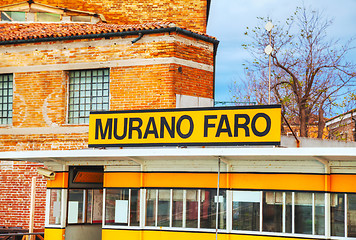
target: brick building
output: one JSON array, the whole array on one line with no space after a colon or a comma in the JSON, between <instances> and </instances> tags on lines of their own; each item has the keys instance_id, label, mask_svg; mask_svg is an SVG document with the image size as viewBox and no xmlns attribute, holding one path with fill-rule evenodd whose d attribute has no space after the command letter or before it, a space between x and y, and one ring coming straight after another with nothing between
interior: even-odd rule
<instances>
[{"instance_id":1,"label":"brick building","mask_svg":"<svg viewBox=\"0 0 356 240\"><path fill-rule=\"evenodd\" d=\"M178 1L138 1L71 1L57 0L27 1L3 0L0 9L1 14L0 31L0 140L0 151L67 150L86 149L88 139L88 116L90 110L114 110L171 108L193 106L212 106L213 99L215 55L218 41L205 34L209 10L210 0ZM35 228L44 229L44 216L46 180L37 174L36 170L41 164L19 161L0 161L0 226L15 226L28 228L31 177L37 176L37 188L35 216ZM61 162L53 159L54 164Z\"/></svg>"},{"instance_id":2,"label":"brick building","mask_svg":"<svg viewBox=\"0 0 356 240\"><path fill-rule=\"evenodd\" d=\"M356 109L352 109L344 113L329 119L326 122L326 127L328 128L329 132L329 139L341 141L356 141L356 112L355 114Z\"/></svg>"}]
</instances>

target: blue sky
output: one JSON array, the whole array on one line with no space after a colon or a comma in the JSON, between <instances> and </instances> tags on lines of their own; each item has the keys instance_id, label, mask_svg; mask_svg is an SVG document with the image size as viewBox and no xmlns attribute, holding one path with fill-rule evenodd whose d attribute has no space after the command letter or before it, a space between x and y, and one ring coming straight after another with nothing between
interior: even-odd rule
<instances>
[{"instance_id":1,"label":"blue sky","mask_svg":"<svg viewBox=\"0 0 356 240\"><path fill-rule=\"evenodd\" d=\"M257 26L257 17L270 17L277 20L283 21L294 12L297 6L303 6L303 1L285 0L212 0L208 25L207 33L212 36L216 37L220 42L217 55L216 72L215 97L215 101L230 101L229 87L234 82L244 77L242 64L249 58L248 52L242 48L241 44L246 43L251 40L244 35L247 26L252 27ZM356 0L310 0L304 1L304 5L323 11L329 18L334 20L333 24L329 29L329 36L334 39L346 40L356 36ZM356 49L350 57L356 61Z\"/></svg>"}]
</instances>

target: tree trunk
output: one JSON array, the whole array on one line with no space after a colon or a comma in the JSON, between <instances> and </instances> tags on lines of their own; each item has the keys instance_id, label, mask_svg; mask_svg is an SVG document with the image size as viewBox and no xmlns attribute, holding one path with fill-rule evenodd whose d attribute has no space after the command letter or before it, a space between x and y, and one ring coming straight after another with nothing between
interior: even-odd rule
<instances>
[{"instance_id":1,"label":"tree trunk","mask_svg":"<svg viewBox=\"0 0 356 240\"><path fill-rule=\"evenodd\" d=\"M319 110L318 123L318 134L317 138L320 138L320 140L323 136L323 131L325 127L325 121L323 115L324 115L324 111L321 107Z\"/></svg>"},{"instance_id":2,"label":"tree trunk","mask_svg":"<svg viewBox=\"0 0 356 240\"><path fill-rule=\"evenodd\" d=\"M308 135L308 117L306 113L306 109L303 105L299 108L300 114L299 118L300 122L300 137L307 137Z\"/></svg>"}]
</instances>

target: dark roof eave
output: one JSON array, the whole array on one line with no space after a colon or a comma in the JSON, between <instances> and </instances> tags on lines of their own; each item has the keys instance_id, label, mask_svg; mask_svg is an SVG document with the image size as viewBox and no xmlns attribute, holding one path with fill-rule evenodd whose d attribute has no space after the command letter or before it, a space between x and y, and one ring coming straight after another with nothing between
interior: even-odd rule
<instances>
[{"instance_id":1,"label":"dark roof eave","mask_svg":"<svg viewBox=\"0 0 356 240\"><path fill-rule=\"evenodd\" d=\"M172 27L170 28L151 29L141 30L130 31L116 32L112 32L95 34L75 35L60 37L32 38L34 39L22 39L18 40L0 41L0 45L8 45L13 44L32 43L43 42L54 41L73 40L80 39L103 38L122 36L135 35L140 34L138 33L147 34L161 33L170 32L176 32L208 42L213 43L216 47L219 43L219 41L213 38L196 33L177 27Z\"/></svg>"}]
</instances>

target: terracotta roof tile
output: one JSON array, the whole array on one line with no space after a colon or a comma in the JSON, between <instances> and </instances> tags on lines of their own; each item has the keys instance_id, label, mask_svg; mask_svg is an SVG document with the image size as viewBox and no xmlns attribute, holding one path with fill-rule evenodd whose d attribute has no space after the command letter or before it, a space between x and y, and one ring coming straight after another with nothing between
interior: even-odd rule
<instances>
[{"instance_id":1,"label":"terracotta roof tile","mask_svg":"<svg viewBox=\"0 0 356 240\"><path fill-rule=\"evenodd\" d=\"M40 40L46 38L70 37L73 36L111 33L124 32L128 32L144 30L167 29L175 26L174 24L165 22L156 22L154 23L149 23L133 25L124 25L101 23L94 24L86 23L0 23L0 42L4 42L20 40L25 40L36 39ZM216 39L205 34L196 32L191 32L214 39Z\"/></svg>"}]
</instances>

